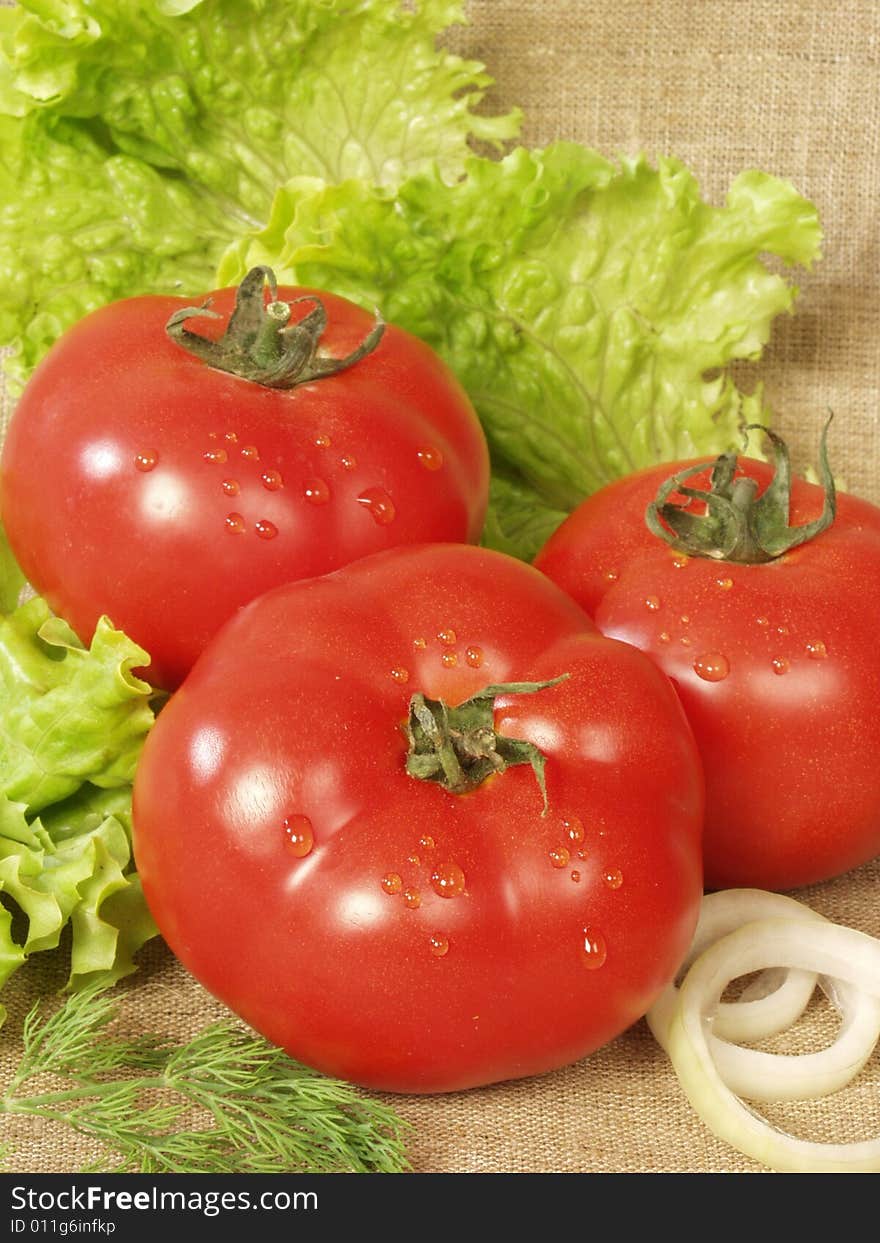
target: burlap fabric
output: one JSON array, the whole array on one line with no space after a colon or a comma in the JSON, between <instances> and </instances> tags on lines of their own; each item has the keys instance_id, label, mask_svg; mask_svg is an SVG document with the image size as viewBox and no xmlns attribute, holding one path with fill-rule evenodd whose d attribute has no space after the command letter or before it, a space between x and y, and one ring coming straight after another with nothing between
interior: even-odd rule
<instances>
[{"instance_id":1,"label":"burlap fabric","mask_svg":"<svg viewBox=\"0 0 880 1243\"><path fill-rule=\"evenodd\" d=\"M802 277L799 311L778 325L763 363L743 370L743 380L763 379L780 429L789 435L800 464L811 462L827 409L834 409L833 464L852 489L880 503L880 252L876 205L880 198L880 10L874 0L569 0L470 0L471 25L453 38L455 49L486 62L497 81L494 104L525 108L525 141L538 146L560 137L580 140L609 153L675 154L692 166L709 198L719 203L736 172L754 166L790 178L819 208L825 230L824 258L813 273ZM664 1057L641 1022L608 1047L573 1067L536 1079L438 1098L393 1098L399 1113L412 1123L410 1154L414 1170L428 1172L664 1172L757 1171L761 1168L715 1140L693 1113ZM223 1012L156 942L142 954L143 968L122 993L127 1026L183 1038ZM809 1139L863 1139L880 1131L880 1054L850 1088L820 1103L768 1108L768 1116ZM9 1167L23 1171L75 1171L96 1154L62 1127L4 1118L0 1136L17 1147ZM877 862L800 895L828 916L880 936ZM0 1038L0 1081L4 1082L15 1059L21 1016L34 997L61 984L65 974L61 955L43 954L3 990L11 1017ZM792 1051L817 1047L834 1029L833 1017L818 1001L787 1047Z\"/></svg>"}]
</instances>

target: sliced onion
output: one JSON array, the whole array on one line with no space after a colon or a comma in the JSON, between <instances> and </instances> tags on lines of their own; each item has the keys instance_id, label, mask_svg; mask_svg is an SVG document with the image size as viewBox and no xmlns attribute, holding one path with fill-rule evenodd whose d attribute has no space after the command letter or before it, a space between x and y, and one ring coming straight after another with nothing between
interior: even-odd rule
<instances>
[{"instance_id":1,"label":"sliced onion","mask_svg":"<svg viewBox=\"0 0 880 1243\"><path fill-rule=\"evenodd\" d=\"M712 1056L724 1082L736 1095L758 1101L785 1101L809 1099L832 1093L846 1085L867 1062L880 1035L880 1005L845 983L835 987L811 971L773 968L762 973L743 994L738 1002L717 1004L709 1037ZM765 891L744 889L719 892L705 897L694 939L683 965L685 969L710 944L745 923L765 916L828 921L798 901ZM786 1031L803 1012L818 982L840 1013L842 1021L835 1044L819 1053L793 1057L740 1048L723 1040L755 1042ZM661 1044L666 1045L666 1034L678 1001L677 991L671 986L649 1014L649 1023Z\"/></svg>"},{"instance_id":2,"label":"sliced onion","mask_svg":"<svg viewBox=\"0 0 880 1243\"><path fill-rule=\"evenodd\" d=\"M815 990L818 975L812 971L771 968L744 991L739 1001L719 1004L713 1024L714 1035L738 1042L755 1042L785 1032L801 1016ZM696 932L685 965L689 965L707 947L728 933L753 920L780 917L819 919L824 918L802 903L778 894L756 889L737 889L717 892L704 898Z\"/></svg>"},{"instance_id":3,"label":"sliced onion","mask_svg":"<svg viewBox=\"0 0 880 1243\"><path fill-rule=\"evenodd\" d=\"M880 1036L880 941L828 921L794 900L753 890L731 891L707 896L688 962L697 954L679 991L669 987L647 1016L650 1026L670 1057L690 1102L714 1133L745 1154L779 1171L851 1172L880 1170L880 1139L848 1144L813 1143L786 1135L752 1112L739 1097L757 1100L808 1099L834 1091L848 1083L863 1066ZM812 992L816 979L842 1014L841 1026L834 1044L816 1054L786 1056L739 1048L717 1037L718 1015L725 1013L724 1031L749 1039L781 1030L776 1023L786 1011L796 1019L805 1008L800 999L808 981ZM731 980L758 971L778 972L780 968L789 971L778 988L764 998L720 1004L720 997ZM763 1012L751 1011L766 1000L772 1004ZM748 922L731 930L737 915ZM757 1024L748 1014L759 1013Z\"/></svg>"}]
</instances>

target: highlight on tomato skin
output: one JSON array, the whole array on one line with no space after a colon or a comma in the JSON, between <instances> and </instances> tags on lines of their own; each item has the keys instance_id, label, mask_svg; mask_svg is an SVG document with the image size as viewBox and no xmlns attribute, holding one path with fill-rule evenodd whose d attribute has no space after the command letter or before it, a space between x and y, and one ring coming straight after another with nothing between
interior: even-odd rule
<instances>
[{"instance_id":1,"label":"highlight on tomato skin","mask_svg":"<svg viewBox=\"0 0 880 1243\"><path fill-rule=\"evenodd\" d=\"M390 549L323 577L279 587L248 605L227 623L159 716L143 753L134 788L134 844L145 895L165 939L193 976L243 1018L301 1062L368 1087L396 1092L437 1093L541 1073L592 1053L642 1016L675 973L693 934L701 898L702 773L691 731L669 680L635 647L604 638L577 605L534 568L501 554L463 544Z\"/></svg>"},{"instance_id":2,"label":"highlight on tomato skin","mask_svg":"<svg viewBox=\"0 0 880 1243\"><path fill-rule=\"evenodd\" d=\"M674 547L649 529L645 514L674 479L702 494L711 488L714 464L694 460L651 467L612 484L591 496L559 527L534 563L586 610L602 632L640 647L675 683L700 748L706 778L705 879L708 888L745 887L785 890L828 879L862 864L880 853L880 648L875 621L880 612L880 508L845 493L829 499L828 488L795 478L777 494L769 539L779 545L811 536L774 556L760 550L753 562L691 552L670 529ZM768 495L775 466L741 456L723 487L750 489L756 502ZM705 502L692 499L682 518L673 508L666 511L684 532L707 515ZM688 496L672 492L667 500L686 505Z\"/></svg>"},{"instance_id":3,"label":"highlight on tomato skin","mask_svg":"<svg viewBox=\"0 0 880 1243\"><path fill-rule=\"evenodd\" d=\"M123 300L87 315L61 338L35 371L14 412L0 459L0 509L10 544L28 579L86 643L103 614L152 655L148 680L169 690L179 684L208 640L239 607L279 583L332 571L351 560L398 544L479 539L488 505L489 455L481 425L464 390L447 366L423 342L342 298L318 290L264 285L266 270L256 268L239 290L220 290L199 299L151 296Z\"/></svg>"}]
</instances>

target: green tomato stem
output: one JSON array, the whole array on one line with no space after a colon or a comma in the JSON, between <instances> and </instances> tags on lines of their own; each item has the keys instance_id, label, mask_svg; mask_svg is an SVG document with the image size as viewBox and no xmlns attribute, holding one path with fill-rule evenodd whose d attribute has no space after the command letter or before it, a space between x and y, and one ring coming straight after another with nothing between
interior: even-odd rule
<instances>
[{"instance_id":1,"label":"green tomato stem","mask_svg":"<svg viewBox=\"0 0 880 1243\"><path fill-rule=\"evenodd\" d=\"M651 532L681 553L743 564L758 564L772 561L791 549L816 537L832 525L836 514L836 489L827 454L827 435L832 416L828 417L820 441L820 466L824 496L823 512L815 521L793 527L789 523L792 478L789 451L784 440L765 426L751 423L743 431L762 430L769 437L775 474L765 490L759 496L757 481L747 476L737 476L737 454L721 454L712 467L709 490L688 487L685 481L706 471L705 463L687 468L666 479L646 511L645 520ZM705 512L693 512L690 507L692 500L701 501ZM687 498L683 504L668 499L675 493Z\"/></svg>"},{"instance_id":2,"label":"green tomato stem","mask_svg":"<svg viewBox=\"0 0 880 1243\"><path fill-rule=\"evenodd\" d=\"M219 318L207 302L197 307L185 307L175 312L166 323L166 331L171 340L210 366L266 387L286 389L332 376L353 366L375 350L383 336L385 323L377 312L372 329L356 349L343 358L327 357L320 352L321 338L327 326L327 313L322 301L315 295L300 297L288 303L278 299L275 273L266 266L256 266L249 271L237 289L235 306L223 335L215 341L189 330L186 322L193 318ZM300 302L312 302L313 310L297 323L290 323L292 305ZM268 283L270 302L265 302L264 287Z\"/></svg>"},{"instance_id":3,"label":"green tomato stem","mask_svg":"<svg viewBox=\"0 0 880 1243\"><path fill-rule=\"evenodd\" d=\"M530 694L556 686L570 676L567 672L554 679L538 683L515 683L491 685L454 708L449 708L443 700L433 700L420 693L412 695L405 731L409 745L406 763L407 773L416 779L435 782L450 793L463 794L474 790L490 776L520 764L531 764L543 798L542 816L549 810L544 771L546 757L532 742L497 734L494 727L495 699L500 696Z\"/></svg>"}]
</instances>

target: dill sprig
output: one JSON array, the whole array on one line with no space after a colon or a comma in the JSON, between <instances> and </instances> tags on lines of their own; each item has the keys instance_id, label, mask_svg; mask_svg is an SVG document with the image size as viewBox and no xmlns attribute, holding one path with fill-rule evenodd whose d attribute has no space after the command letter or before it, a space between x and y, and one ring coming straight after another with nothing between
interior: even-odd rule
<instances>
[{"instance_id":1,"label":"dill sprig","mask_svg":"<svg viewBox=\"0 0 880 1243\"><path fill-rule=\"evenodd\" d=\"M47 1017L36 1004L24 1020L22 1057L0 1101L0 1113L36 1116L64 1124L104 1146L108 1156L94 1167L115 1172L167 1173L400 1172L409 1169L403 1142L405 1125L385 1104L362 1095L349 1084L323 1076L290 1060L280 1049L229 1022L214 1023L184 1045L174 1045L149 1034L132 1039L117 1038L110 1029L118 1014L118 1004L100 990L90 989L74 995Z\"/></svg>"}]
</instances>

